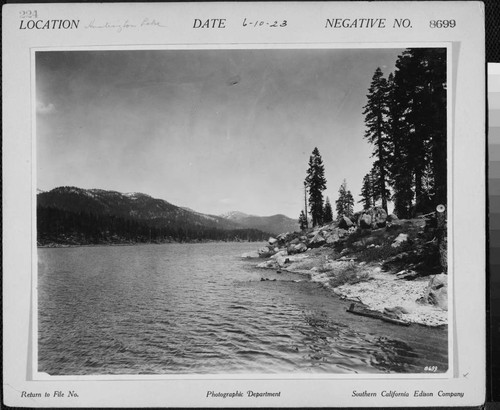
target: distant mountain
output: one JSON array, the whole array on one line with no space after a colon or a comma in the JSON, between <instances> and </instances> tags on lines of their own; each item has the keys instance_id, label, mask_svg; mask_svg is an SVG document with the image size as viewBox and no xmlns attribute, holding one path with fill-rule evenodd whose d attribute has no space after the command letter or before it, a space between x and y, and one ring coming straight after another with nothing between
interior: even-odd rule
<instances>
[{"instance_id":1,"label":"distant mountain","mask_svg":"<svg viewBox=\"0 0 500 410\"><path fill-rule=\"evenodd\" d=\"M248 228L261 230L273 233L275 235L285 232L292 232L300 230L298 221L281 214L269 216L260 216L250 215L237 211L233 211L220 215L220 216L230 221L236 222L241 226Z\"/></svg>"},{"instance_id":2,"label":"distant mountain","mask_svg":"<svg viewBox=\"0 0 500 410\"><path fill-rule=\"evenodd\" d=\"M75 187L59 187L50 191L38 193L37 200L39 242L59 242L71 235L77 243L84 233L86 243L99 243L115 236L117 241L145 241L155 238L159 241L167 240L231 240L235 239L252 240L260 240L268 238L269 231L261 232L253 228L249 228L227 218L199 213L192 210L176 206L164 200L154 198L142 193L123 193L98 189L83 189ZM59 224L61 229L56 229Z\"/></svg>"}]
</instances>

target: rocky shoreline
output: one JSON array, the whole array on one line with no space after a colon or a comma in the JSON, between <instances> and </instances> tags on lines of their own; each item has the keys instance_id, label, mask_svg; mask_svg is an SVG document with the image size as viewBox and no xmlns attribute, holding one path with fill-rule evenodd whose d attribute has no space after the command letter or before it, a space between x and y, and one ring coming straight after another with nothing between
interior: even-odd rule
<instances>
[{"instance_id":1,"label":"rocky shoreline","mask_svg":"<svg viewBox=\"0 0 500 410\"><path fill-rule=\"evenodd\" d=\"M274 269L279 273L284 271L306 275L310 280L321 284L340 297L386 317L400 320L405 322L434 327L448 325L448 303L446 263L443 267L439 241L440 232L433 214L410 220L399 220L393 215L387 215L383 209L376 207L354 216L354 221L344 217L340 221L298 233L286 233L269 238L268 245L256 251L243 254L243 258L259 258L264 260L256 265L261 269Z\"/></svg>"}]
</instances>

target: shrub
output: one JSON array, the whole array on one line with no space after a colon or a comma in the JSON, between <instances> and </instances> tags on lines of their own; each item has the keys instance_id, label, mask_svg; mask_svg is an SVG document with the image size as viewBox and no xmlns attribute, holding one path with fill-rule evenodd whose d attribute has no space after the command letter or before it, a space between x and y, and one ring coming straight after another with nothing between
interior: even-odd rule
<instances>
[{"instance_id":1,"label":"shrub","mask_svg":"<svg viewBox=\"0 0 500 410\"><path fill-rule=\"evenodd\" d=\"M404 242L396 248L391 247L392 242L387 242L383 244L378 247L365 248L356 253L356 256L360 262L378 262L389 258L397 255L401 253L409 251L412 247L411 242Z\"/></svg>"}]
</instances>

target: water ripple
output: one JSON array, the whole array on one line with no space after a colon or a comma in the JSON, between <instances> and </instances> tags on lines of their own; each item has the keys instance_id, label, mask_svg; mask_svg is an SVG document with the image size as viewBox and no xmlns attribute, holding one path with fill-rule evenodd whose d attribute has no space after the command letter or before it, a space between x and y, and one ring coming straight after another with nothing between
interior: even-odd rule
<instances>
[{"instance_id":1,"label":"water ripple","mask_svg":"<svg viewBox=\"0 0 500 410\"><path fill-rule=\"evenodd\" d=\"M39 370L54 375L113 374L304 373L334 373L421 372L430 362L439 364L439 371L446 371L447 355L446 331L417 327L403 328L370 319L350 316L345 311L346 305L316 284L305 281L302 275L258 270L252 266L256 263L235 257L252 248L255 244L214 244L157 245L126 247L91 247L39 250ZM272 280L259 281L264 276Z\"/></svg>"}]
</instances>

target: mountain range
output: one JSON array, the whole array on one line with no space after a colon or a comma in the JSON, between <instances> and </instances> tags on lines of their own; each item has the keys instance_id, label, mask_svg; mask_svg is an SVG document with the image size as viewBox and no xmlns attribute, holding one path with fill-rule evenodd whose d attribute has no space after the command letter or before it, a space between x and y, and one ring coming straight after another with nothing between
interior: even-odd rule
<instances>
[{"instance_id":1,"label":"mountain range","mask_svg":"<svg viewBox=\"0 0 500 410\"><path fill-rule=\"evenodd\" d=\"M260 240L265 239L269 235L299 229L296 221L283 215L261 217L235 212L219 216L200 213L188 208L179 207L161 199L157 199L142 193L122 193L115 191L96 189L85 189L66 186L56 188L50 191L38 191L37 200L39 243L64 241L69 237L73 238L73 242L78 242L84 235L86 242L108 241L115 237L118 242L124 240L133 241L133 237L141 237L140 241L146 241L152 237L162 240L169 238L173 240L189 240L202 239L228 240L237 239ZM130 231L136 232L133 236Z\"/></svg>"},{"instance_id":2,"label":"mountain range","mask_svg":"<svg viewBox=\"0 0 500 410\"><path fill-rule=\"evenodd\" d=\"M234 211L219 215L228 220L236 223L247 228L262 230L276 234L288 232L300 231L298 221L281 214L278 214L270 216L260 216L250 215L237 211Z\"/></svg>"}]
</instances>

